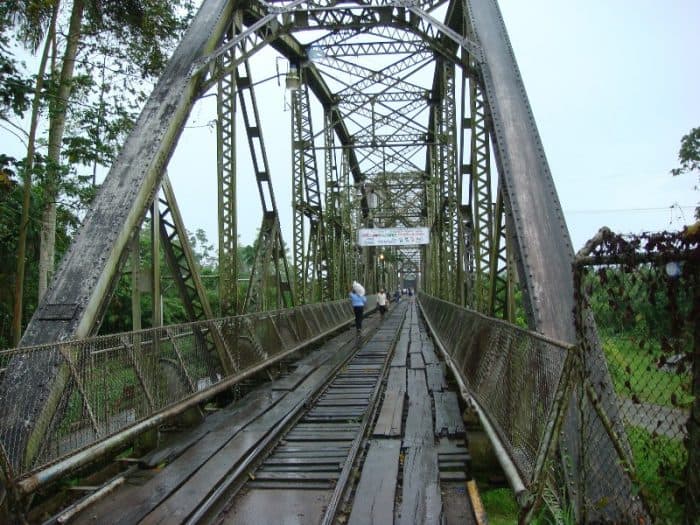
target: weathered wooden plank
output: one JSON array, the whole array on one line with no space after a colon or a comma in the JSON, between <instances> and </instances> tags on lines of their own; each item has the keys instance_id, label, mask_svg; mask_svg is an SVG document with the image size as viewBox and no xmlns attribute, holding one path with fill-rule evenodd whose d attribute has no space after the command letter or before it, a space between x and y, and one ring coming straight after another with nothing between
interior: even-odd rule
<instances>
[{"instance_id":1,"label":"weathered wooden plank","mask_svg":"<svg viewBox=\"0 0 700 525\"><path fill-rule=\"evenodd\" d=\"M427 377L428 389L432 392L440 392L447 389L447 385L442 368L439 364L426 364L426 373Z\"/></svg>"},{"instance_id":2,"label":"weathered wooden plank","mask_svg":"<svg viewBox=\"0 0 700 525\"><path fill-rule=\"evenodd\" d=\"M242 421L248 421L251 416L250 411L253 406L260 406L259 410L255 410L253 414L262 413L265 407L269 407L280 399L283 394L279 392L271 392L269 388L255 392L251 392L242 402L240 406L230 408L226 408L208 416L200 425L183 433L166 445L144 456L139 463L144 467L153 468L164 463L169 463L182 454L192 446L196 444L208 434L223 428L226 434L225 427L230 427L239 418L243 418Z\"/></svg>"},{"instance_id":3,"label":"weathered wooden plank","mask_svg":"<svg viewBox=\"0 0 700 525\"><path fill-rule=\"evenodd\" d=\"M466 448L462 448L460 452L450 453L443 453L438 449L439 456L441 464L444 462L456 462L465 463L470 461L471 457Z\"/></svg>"},{"instance_id":4,"label":"weathered wooden plank","mask_svg":"<svg viewBox=\"0 0 700 525\"><path fill-rule=\"evenodd\" d=\"M336 407L345 406L367 406L367 398L342 398L328 399L322 398L315 406L322 407L327 407L332 406Z\"/></svg>"},{"instance_id":5,"label":"weathered wooden plank","mask_svg":"<svg viewBox=\"0 0 700 525\"><path fill-rule=\"evenodd\" d=\"M373 436L394 437L401 435L402 425L402 418L405 396L404 391L392 391L386 390L385 397L373 431Z\"/></svg>"},{"instance_id":6,"label":"weathered wooden plank","mask_svg":"<svg viewBox=\"0 0 700 525\"><path fill-rule=\"evenodd\" d=\"M352 441L356 436L356 432L347 432L339 431L335 433L329 433L317 436L314 436L310 434L304 435L298 435L290 436L288 440L302 440L311 442L313 441L317 442L332 441ZM332 416L326 416L323 420L329 420Z\"/></svg>"},{"instance_id":7,"label":"weathered wooden plank","mask_svg":"<svg viewBox=\"0 0 700 525\"><path fill-rule=\"evenodd\" d=\"M456 393L450 391L448 392L434 392L433 394L435 409L435 436L463 436L465 432L464 424L463 423Z\"/></svg>"},{"instance_id":8,"label":"weathered wooden plank","mask_svg":"<svg viewBox=\"0 0 700 525\"><path fill-rule=\"evenodd\" d=\"M310 365L300 365L290 374L274 382L272 385L272 390L285 390L287 391L292 390L306 377L316 368Z\"/></svg>"},{"instance_id":9,"label":"weathered wooden plank","mask_svg":"<svg viewBox=\"0 0 700 525\"><path fill-rule=\"evenodd\" d=\"M402 331L398 341L395 347L394 354L390 366L405 366L408 352L409 342L409 333L406 331Z\"/></svg>"},{"instance_id":10,"label":"weathered wooden plank","mask_svg":"<svg viewBox=\"0 0 700 525\"><path fill-rule=\"evenodd\" d=\"M399 367L394 367L390 369L388 374L386 390L399 391L406 392L406 369L404 365Z\"/></svg>"},{"instance_id":11,"label":"weathered wooden plank","mask_svg":"<svg viewBox=\"0 0 700 525\"><path fill-rule=\"evenodd\" d=\"M296 450L276 449L274 456L275 459L296 459L300 460L304 458L318 459L320 460L328 458L332 459L339 458L346 458L349 448L348 446L343 449L335 448L334 449L320 450L315 449L310 451L308 450Z\"/></svg>"},{"instance_id":12,"label":"weathered wooden plank","mask_svg":"<svg viewBox=\"0 0 700 525\"><path fill-rule=\"evenodd\" d=\"M422 341L421 346L421 352L423 356L425 363L428 364L438 363L439 361L434 349L432 342L428 341Z\"/></svg>"},{"instance_id":13,"label":"weathered wooden plank","mask_svg":"<svg viewBox=\"0 0 700 525\"><path fill-rule=\"evenodd\" d=\"M467 461L463 460L446 461L441 457L439 455L439 467L441 471L464 471Z\"/></svg>"},{"instance_id":14,"label":"weathered wooden plank","mask_svg":"<svg viewBox=\"0 0 700 525\"><path fill-rule=\"evenodd\" d=\"M446 482L461 481L466 481L467 479L466 473L462 471L440 471L439 478L440 476L440 481Z\"/></svg>"},{"instance_id":15,"label":"weathered wooden plank","mask_svg":"<svg viewBox=\"0 0 700 525\"><path fill-rule=\"evenodd\" d=\"M413 443L425 441L433 442L432 405L432 401L428 393L425 377L423 370L407 369L408 382L407 386L408 394L408 411L404 436L404 440L408 443Z\"/></svg>"},{"instance_id":16,"label":"weathered wooden plank","mask_svg":"<svg viewBox=\"0 0 700 525\"><path fill-rule=\"evenodd\" d=\"M372 440L363 468L355 496L349 520L349 525L365 525L374 524L381 525L393 523L394 504L399 463L399 457L401 444L399 440Z\"/></svg>"},{"instance_id":17,"label":"weathered wooden plank","mask_svg":"<svg viewBox=\"0 0 700 525\"><path fill-rule=\"evenodd\" d=\"M310 423L302 422L295 425L293 432L309 431L318 432L326 431L349 430L356 430L360 428L360 423L348 423L345 425L340 426L336 424L326 424Z\"/></svg>"},{"instance_id":18,"label":"weathered wooden plank","mask_svg":"<svg viewBox=\"0 0 700 525\"><path fill-rule=\"evenodd\" d=\"M436 524L440 522L442 511L442 502L441 497L438 465L436 448L432 442L425 442L417 445L409 445L404 457L403 472L402 498L398 518L398 525Z\"/></svg>"},{"instance_id":19,"label":"weathered wooden plank","mask_svg":"<svg viewBox=\"0 0 700 525\"><path fill-rule=\"evenodd\" d=\"M338 479L340 473L340 469L335 470L329 470L318 472L302 472L262 471L256 471L255 475L255 479L259 481L291 480L298 481L314 481L333 480Z\"/></svg>"},{"instance_id":20,"label":"weathered wooden plank","mask_svg":"<svg viewBox=\"0 0 700 525\"><path fill-rule=\"evenodd\" d=\"M244 498L255 497L266 497L265 501L269 503L272 498L268 493L274 490L282 491L290 499L288 495L292 492L320 491L326 491L331 488L336 484L336 480L314 481L306 481L301 485L294 488L290 488L289 482L281 481L249 481L245 486L250 489L266 489L263 491L249 491ZM259 511L259 507L256 507L255 517L241 519L237 513L234 521L225 521L222 523L257 523L260 518ZM286 517L280 517L279 521L275 521L267 514L268 523L283 523ZM277 509L278 513L280 509L284 512L288 511L287 506L281 506ZM322 499L314 492L312 493L316 499ZM317 514L322 515L322 508ZM301 502L301 497L296 499ZM244 513L237 509L238 513Z\"/></svg>"},{"instance_id":21,"label":"weathered wooden plank","mask_svg":"<svg viewBox=\"0 0 700 525\"><path fill-rule=\"evenodd\" d=\"M290 465L278 464L269 464L266 462L257 472L325 472L329 470L329 466L340 468L342 467L342 462L338 461L334 465L328 464L301 465L297 464Z\"/></svg>"},{"instance_id":22,"label":"weathered wooden plank","mask_svg":"<svg viewBox=\"0 0 700 525\"><path fill-rule=\"evenodd\" d=\"M174 461L163 469L163 473L135 490L129 486L121 490L111 498L98 503L91 514L100 516L102 523L136 524L150 512L154 516L186 516L197 502L196 497L206 497L205 485L214 483L214 478L190 485L192 479L199 475L210 476L225 475L237 459L244 456L243 447L252 448L279 421L322 385L330 370L347 356L351 347L331 354L330 359L307 377L297 389L284 395L271 410L268 403L263 406L253 405L244 419L205 436L195 447L191 447ZM221 450L228 450L222 457ZM245 426L245 431L240 430Z\"/></svg>"},{"instance_id":23,"label":"weathered wooden plank","mask_svg":"<svg viewBox=\"0 0 700 525\"><path fill-rule=\"evenodd\" d=\"M266 467L272 465L319 465L323 464L328 465L336 465L340 462L343 463L347 455L341 455L337 454L333 456L317 457L279 457L275 454L274 454L266 459L264 464Z\"/></svg>"},{"instance_id":24,"label":"weathered wooden plank","mask_svg":"<svg viewBox=\"0 0 700 525\"><path fill-rule=\"evenodd\" d=\"M410 369L425 369L425 364L422 353L412 353L409 355L410 359Z\"/></svg>"},{"instance_id":25,"label":"weathered wooden plank","mask_svg":"<svg viewBox=\"0 0 700 525\"><path fill-rule=\"evenodd\" d=\"M90 515L100 516L101 523L137 523L169 494L189 478L195 470L210 458L212 454L250 422L269 408L269 404L252 403L239 413L236 421L232 421L230 425L209 433L197 442L197 446L190 447L174 461L164 468L161 475L150 479L145 484L137 486L126 485L111 497L97 503L92 507ZM94 523L91 519L84 519L87 513L76 517L76 523Z\"/></svg>"},{"instance_id":26,"label":"weathered wooden plank","mask_svg":"<svg viewBox=\"0 0 700 525\"><path fill-rule=\"evenodd\" d=\"M254 446L265 436L265 432L261 430L243 430L230 441L201 468L188 478L186 483L178 488L164 501L139 521L142 525L166 523L181 523L191 512L209 493L216 484L227 475L235 464L247 455ZM120 511L118 518L118 523L134 523L129 519L124 519L124 515L133 516L132 508L125 508ZM142 513L146 509L142 506L138 509Z\"/></svg>"}]
</instances>

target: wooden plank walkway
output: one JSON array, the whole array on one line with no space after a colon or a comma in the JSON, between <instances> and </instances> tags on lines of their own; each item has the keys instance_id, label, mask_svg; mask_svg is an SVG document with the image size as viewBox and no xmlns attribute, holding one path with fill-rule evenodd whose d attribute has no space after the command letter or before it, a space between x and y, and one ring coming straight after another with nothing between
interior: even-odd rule
<instances>
[{"instance_id":1,"label":"wooden plank walkway","mask_svg":"<svg viewBox=\"0 0 700 525\"><path fill-rule=\"evenodd\" d=\"M416 304L409 302L402 327L389 314L373 338L360 349L365 358L347 363L330 387L257 468L243 490L227 506L218 523L281 523L316 524L324 513L342 471L374 385L384 384L377 410L360 442L353 497L339 507L349 524L475 524L466 486L470 461L458 397L445 379L444 367L418 315ZM342 345L355 338L354 329L328 342L324 347L296 363L290 374L251 393L234 407L210 415L200 426L172 441L169 445L141 459L142 469L110 497L91 506L76 517L74 523L148 523L184 523L247 458L287 416L302 408L331 371L352 351L351 345ZM385 376L380 374L379 355L393 344L393 350Z\"/></svg>"},{"instance_id":2,"label":"wooden plank walkway","mask_svg":"<svg viewBox=\"0 0 700 525\"><path fill-rule=\"evenodd\" d=\"M349 525L381 525L393 523L395 495L398 475L401 444L400 440L381 439L371 441L355 496L355 500L363 501L363 505L354 505L349 518Z\"/></svg>"},{"instance_id":3,"label":"wooden plank walkway","mask_svg":"<svg viewBox=\"0 0 700 525\"><path fill-rule=\"evenodd\" d=\"M470 458L465 441L465 435L457 393L449 391L443 365L436 354L434 346L417 314L417 310L412 306L409 311L391 365L382 406L375 424L357 489L352 504L350 515L350 524L372 523L421 524L474 524L475 520L465 482L471 477L469 472ZM398 464L398 477L401 482L400 498L395 494L396 482L392 480L396 449L400 449L402 461Z\"/></svg>"}]
</instances>

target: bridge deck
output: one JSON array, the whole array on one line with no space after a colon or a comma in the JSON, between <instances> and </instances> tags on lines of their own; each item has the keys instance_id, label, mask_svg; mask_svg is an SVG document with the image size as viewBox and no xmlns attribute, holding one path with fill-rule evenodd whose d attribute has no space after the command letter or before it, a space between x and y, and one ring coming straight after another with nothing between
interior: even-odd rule
<instances>
[{"instance_id":1,"label":"bridge deck","mask_svg":"<svg viewBox=\"0 0 700 525\"><path fill-rule=\"evenodd\" d=\"M178 436L170 444L140 459L140 464L117 491L78 515L74 523L171 523L194 522L241 523L320 523L330 507L335 508L334 521L344 514L347 523L441 523L474 523L466 483L470 476L469 456L457 396L448 386L443 369L412 302L396 306L382 323L374 315L366 321L365 336L359 342L354 329L340 334L298 362L291 373L252 392L234 406L215 412L196 428Z\"/></svg>"}]
</instances>

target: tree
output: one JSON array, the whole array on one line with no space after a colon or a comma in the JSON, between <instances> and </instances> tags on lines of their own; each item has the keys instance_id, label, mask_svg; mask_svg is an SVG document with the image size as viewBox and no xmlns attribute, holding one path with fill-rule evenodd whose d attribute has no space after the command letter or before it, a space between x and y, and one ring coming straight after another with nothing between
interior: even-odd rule
<instances>
[{"instance_id":1,"label":"tree","mask_svg":"<svg viewBox=\"0 0 700 525\"><path fill-rule=\"evenodd\" d=\"M61 199L72 193L76 198L67 204L84 210L95 189L87 186L91 178L94 187L97 166L108 166L113 160L150 88L146 80L156 77L164 66L170 49L189 22L193 8L191 0L163 0L108 2L93 0L74 0L61 6L59 0L19 0L0 5L0 35L13 28L21 43L34 53L45 34L46 43L35 85L31 128L23 173L24 195L19 244L14 325L17 339L21 330L21 320L27 223L32 181L37 119L41 110L48 110L48 155L42 175L43 217L39 271L39 295L45 293L56 259L56 218ZM3 52L0 66L0 106L26 110L32 87L13 82L16 68ZM91 166L90 178L78 171L80 165ZM52 64L47 79L43 73L48 60ZM56 34L65 36L56 38L53 31L57 24L64 26ZM109 86L115 86L113 99L107 95ZM101 57L101 75L94 75ZM66 26L66 12L70 15Z\"/></svg>"},{"instance_id":2,"label":"tree","mask_svg":"<svg viewBox=\"0 0 700 525\"><path fill-rule=\"evenodd\" d=\"M131 270L121 275L102 322L99 333L102 335L120 332L131 331L132 323L131 296L134 285ZM218 289L217 285L218 271L217 262L211 255L213 248L203 230L199 229L193 234L188 232L188 236L199 274L209 301L214 312L218 303ZM166 263L164 251L161 250L159 265L162 269L162 279L163 323L167 325L192 321L187 314L177 287L174 283L170 268ZM146 275L152 266L151 237L150 219L147 219L141 229L139 255L141 275ZM152 307L152 298L150 293L141 295L142 328L151 327Z\"/></svg>"},{"instance_id":3,"label":"tree","mask_svg":"<svg viewBox=\"0 0 700 525\"><path fill-rule=\"evenodd\" d=\"M59 5L57 1L52 10L47 34L34 87L34 94L31 106L30 128L27 140L27 153L22 170L24 186L23 190L22 207L17 248L17 269L15 279L15 293L13 309L12 332L12 339L13 345L17 345L20 339L22 328L26 258L26 249L30 202L32 190L32 173L34 169L34 161L40 105L40 98L44 85L44 79L51 43L54 38ZM34 26L41 28L41 14L29 12L28 19L34 20ZM25 35L25 40L33 42L39 35L35 34Z\"/></svg>"},{"instance_id":4,"label":"tree","mask_svg":"<svg viewBox=\"0 0 700 525\"><path fill-rule=\"evenodd\" d=\"M676 176L685 173L697 173L699 184L700 182L700 126L690 130L688 134L682 137L681 144L678 157L680 162L680 167L671 170L672 175ZM700 219L700 205L695 210L696 219ZM698 190L700 184L693 188Z\"/></svg>"}]
</instances>

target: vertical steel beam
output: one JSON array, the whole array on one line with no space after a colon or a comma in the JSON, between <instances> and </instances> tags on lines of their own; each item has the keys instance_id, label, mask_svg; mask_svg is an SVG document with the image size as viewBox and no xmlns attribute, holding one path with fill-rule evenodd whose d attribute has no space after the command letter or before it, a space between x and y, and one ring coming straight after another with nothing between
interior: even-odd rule
<instances>
[{"instance_id":1,"label":"vertical steel beam","mask_svg":"<svg viewBox=\"0 0 700 525\"><path fill-rule=\"evenodd\" d=\"M151 288L152 312L151 327L158 327L162 326L161 278L160 257L160 224L159 201L157 197L153 202L151 210L151 254L152 258L151 275ZM156 340L154 337L154 345Z\"/></svg>"},{"instance_id":2,"label":"vertical steel beam","mask_svg":"<svg viewBox=\"0 0 700 525\"><path fill-rule=\"evenodd\" d=\"M221 56L221 68L228 72L222 75L217 84L217 160L218 206L219 264L219 281L220 313L223 317L238 314L238 246L237 223L236 180L236 81L235 74L231 69L235 61L235 48L231 48ZM230 40L235 35L233 24L227 33L226 39Z\"/></svg>"},{"instance_id":3,"label":"vertical steel beam","mask_svg":"<svg viewBox=\"0 0 700 525\"><path fill-rule=\"evenodd\" d=\"M341 205L341 187L335 153L335 139L331 111L325 109L323 134L324 138L324 169L325 191L325 224L324 229L327 254L328 274L328 290L330 299L340 299L343 295L343 277L345 260L343 246L343 232L342 223L339 213Z\"/></svg>"},{"instance_id":4,"label":"vertical steel beam","mask_svg":"<svg viewBox=\"0 0 700 525\"><path fill-rule=\"evenodd\" d=\"M305 304L307 300L307 290L308 286L305 265L306 261L304 255L305 241L304 218L304 173L303 156L300 148L296 146L297 137L300 133L301 120L298 97L293 92L292 97L291 123L292 159L292 176L293 220L293 249L294 287L295 295L299 304Z\"/></svg>"},{"instance_id":5,"label":"vertical steel beam","mask_svg":"<svg viewBox=\"0 0 700 525\"><path fill-rule=\"evenodd\" d=\"M454 64L438 58L436 68L436 76L434 84L436 103L433 113L434 139L436 146L432 164L434 175L437 179L434 228L434 234L437 238L431 254L431 273L437 272L437 277L432 277L437 296L452 302L456 301L456 271L458 250L457 246L458 234L460 228L457 202L457 146L455 90L455 79Z\"/></svg>"},{"instance_id":6,"label":"vertical steel beam","mask_svg":"<svg viewBox=\"0 0 700 525\"><path fill-rule=\"evenodd\" d=\"M495 206L492 251L490 255L489 286L490 294L488 314L508 321L513 323L515 317L514 284L514 271L510 243L508 239L506 219L505 201L502 185L500 188Z\"/></svg>"},{"instance_id":7,"label":"vertical steel beam","mask_svg":"<svg viewBox=\"0 0 700 525\"><path fill-rule=\"evenodd\" d=\"M295 198L303 197L295 202L295 233L299 227L297 223L307 216L309 223L308 245L303 263L304 273L304 289L313 301L330 300L329 277L325 239L322 202L321 197L308 88L304 76L304 70L300 70L301 86L292 92L292 110L294 189ZM295 241L295 249L300 247Z\"/></svg>"},{"instance_id":8,"label":"vertical steel beam","mask_svg":"<svg viewBox=\"0 0 700 525\"><path fill-rule=\"evenodd\" d=\"M132 317L132 330L136 332L141 330L141 292L140 288L141 284L140 257L140 229L135 232L131 247L130 261L131 271L131 284L132 288L131 293Z\"/></svg>"},{"instance_id":9,"label":"vertical steel beam","mask_svg":"<svg viewBox=\"0 0 700 525\"><path fill-rule=\"evenodd\" d=\"M346 147L342 151L341 180L342 196L340 217L343 233L343 255L347 269L342 284L344 297L353 279L358 279L362 271L361 252L357 244L357 232L361 217L360 202L356 195L355 186L350 184L351 172L350 150Z\"/></svg>"},{"instance_id":10,"label":"vertical steel beam","mask_svg":"<svg viewBox=\"0 0 700 525\"><path fill-rule=\"evenodd\" d=\"M470 192L473 217L473 239L475 261L474 290L474 309L483 312L489 311L489 290L488 286L490 278L493 237L498 230L494 230L492 217L494 210L491 187L491 171L489 137L489 130L487 126L486 111L482 90L477 80L472 78L469 83L469 90L471 113L470 123L471 129Z\"/></svg>"},{"instance_id":11,"label":"vertical steel beam","mask_svg":"<svg viewBox=\"0 0 700 525\"><path fill-rule=\"evenodd\" d=\"M290 274L280 227L279 220L262 131L250 70L249 62L245 60L237 64L235 71L235 78L239 102L244 123L263 212L262 222L257 242L254 262L242 311L243 313L267 309L268 303L272 304L268 299L268 275L273 268L276 275L276 307L292 307L295 303L295 297L291 285Z\"/></svg>"},{"instance_id":12,"label":"vertical steel beam","mask_svg":"<svg viewBox=\"0 0 700 525\"><path fill-rule=\"evenodd\" d=\"M457 168L457 138L456 105L455 67L452 62L445 61L443 65L444 84L444 94L442 100L442 112L443 116L441 120L442 128L442 174L444 182L443 209L446 238L444 246L444 271L442 283L445 298L453 302L457 302L457 267L459 262L458 234L460 227L457 188L459 175Z\"/></svg>"}]
</instances>

